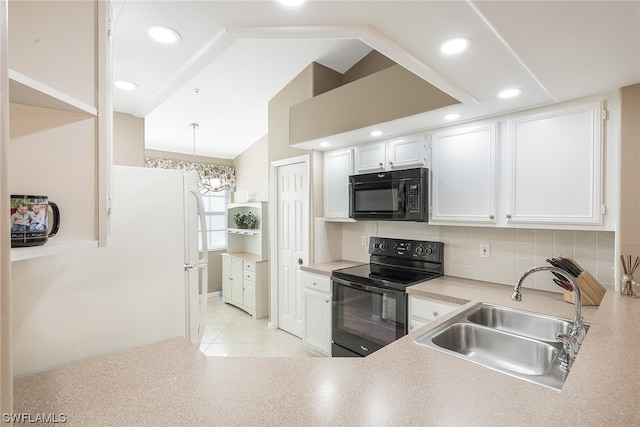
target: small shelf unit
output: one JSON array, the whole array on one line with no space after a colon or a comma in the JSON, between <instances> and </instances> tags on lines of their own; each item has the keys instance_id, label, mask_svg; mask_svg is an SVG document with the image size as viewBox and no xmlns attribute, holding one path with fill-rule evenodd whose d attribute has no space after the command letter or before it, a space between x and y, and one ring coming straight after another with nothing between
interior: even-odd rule
<instances>
[{"instance_id":1,"label":"small shelf unit","mask_svg":"<svg viewBox=\"0 0 640 427\"><path fill-rule=\"evenodd\" d=\"M268 228L267 206L267 202L250 202L246 203L232 203L227 206L228 253L246 253L255 255L257 257L256 261L263 261L268 259L268 237L267 226ZM252 229L238 228L233 220L233 216L238 213L247 213L252 212L259 219L258 228Z\"/></svg>"}]
</instances>

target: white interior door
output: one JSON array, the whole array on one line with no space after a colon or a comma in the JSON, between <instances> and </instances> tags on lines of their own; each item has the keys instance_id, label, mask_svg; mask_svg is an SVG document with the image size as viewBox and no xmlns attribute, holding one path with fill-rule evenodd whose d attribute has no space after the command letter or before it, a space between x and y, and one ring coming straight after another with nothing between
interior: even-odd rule
<instances>
[{"instance_id":1,"label":"white interior door","mask_svg":"<svg viewBox=\"0 0 640 427\"><path fill-rule=\"evenodd\" d=\"M309 263L309 249L308 168L305 162L285 165L279 166L277 172L278 195L277 218L278 230L277 234L278 244L277 278L278 300L278 326L282 329L301 338L303 331L303 303L302 286L299 279L299 265Z\"/></svg>"}]
</instances>

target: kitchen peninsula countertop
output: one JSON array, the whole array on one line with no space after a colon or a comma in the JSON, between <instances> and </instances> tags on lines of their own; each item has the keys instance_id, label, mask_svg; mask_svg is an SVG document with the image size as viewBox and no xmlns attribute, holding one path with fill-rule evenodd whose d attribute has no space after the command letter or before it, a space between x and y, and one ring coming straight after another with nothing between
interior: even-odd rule
<instances>
[{"instance_id":1,"label":"kitchen peninsula countertop","mask_svg":"<svg viewBox=\"0 0 640 427\"><path fill-rule=\"evenodd\" d=\"M300 270L322 275L331 276L332 271L335 270L350 267L357 265L366 264L366 262L360 262L345 260L341 260L337 261L333 261L300 266Z\"/></svg>"},{"instance_id":2,"label":"kitchen peninsula countertop","mask_svg":"<svg viewBox=\"0 0 640 427\"><path fill-rule=\"evenodd\" d=\"M515 425L640 426L640 299L624 298L614 291L607 291L600 307L584 307L583 314L591 326L562 391L558 392L413 344L413 339L476 302L484 301L573 319L573 305L562 301L562 294L523 289L522 303L510 301L512 287L452 277L442 277L410 287L409 294L468 302L452 312L365 358L228 358L206 357L180 337L17 379L14 388L14 413L65 413L67 425L245 425L431 425L490 426Z\"/></svg>"}]
</instances>

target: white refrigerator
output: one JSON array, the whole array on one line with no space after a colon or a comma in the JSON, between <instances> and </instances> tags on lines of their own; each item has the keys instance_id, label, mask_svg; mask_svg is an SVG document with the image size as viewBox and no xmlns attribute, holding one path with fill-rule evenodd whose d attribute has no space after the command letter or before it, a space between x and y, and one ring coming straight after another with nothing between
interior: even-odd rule
<instances>
[{"instance_id":1,"label":"white refrigerator","mask_svg":"<svg viewBox=\"0 0 640 427\"><path fill-rule=\"evenodd\" d=\"M208 262L206 223L202 199L195 172L134 167L114 166L113 170L111 214L107 246L127 253L129 261L113 267L132 270L129 277L138 277L130 288L140 304L152 304L140 313L149 313L146 319L139 319L141 324L152 323L152 335L164 336L183 335L196 346L200 346L207 309ZM130 321L136 322L135 315Z\"/></svg>"}]
</instances>

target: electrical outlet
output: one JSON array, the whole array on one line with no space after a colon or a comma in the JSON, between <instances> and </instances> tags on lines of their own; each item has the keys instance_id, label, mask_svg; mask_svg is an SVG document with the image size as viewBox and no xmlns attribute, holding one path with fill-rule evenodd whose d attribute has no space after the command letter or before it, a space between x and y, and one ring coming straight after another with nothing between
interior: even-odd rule
<instances>
[{"instance_id":1,"label":"electrical outlet","mask_svg":"<svg viewBox=\"0 0 640 427\"><path fill-rule=\"evenodd\" d=\"M362 235L361 238L361 245L363 246L367 246L368 242L367 236L366 235Z\"/></svg>"},{"instance_id":2,"label":"electrical outlet","mask_svg":"<svg viewBox=\"0 0 640 427\"><path fill-rule=\"evenodd\" d=\"M480 244L480 252L479 256L482 258L489 258L490 256L490 245L488 244Z\"/></svg>"}]
</instances>

